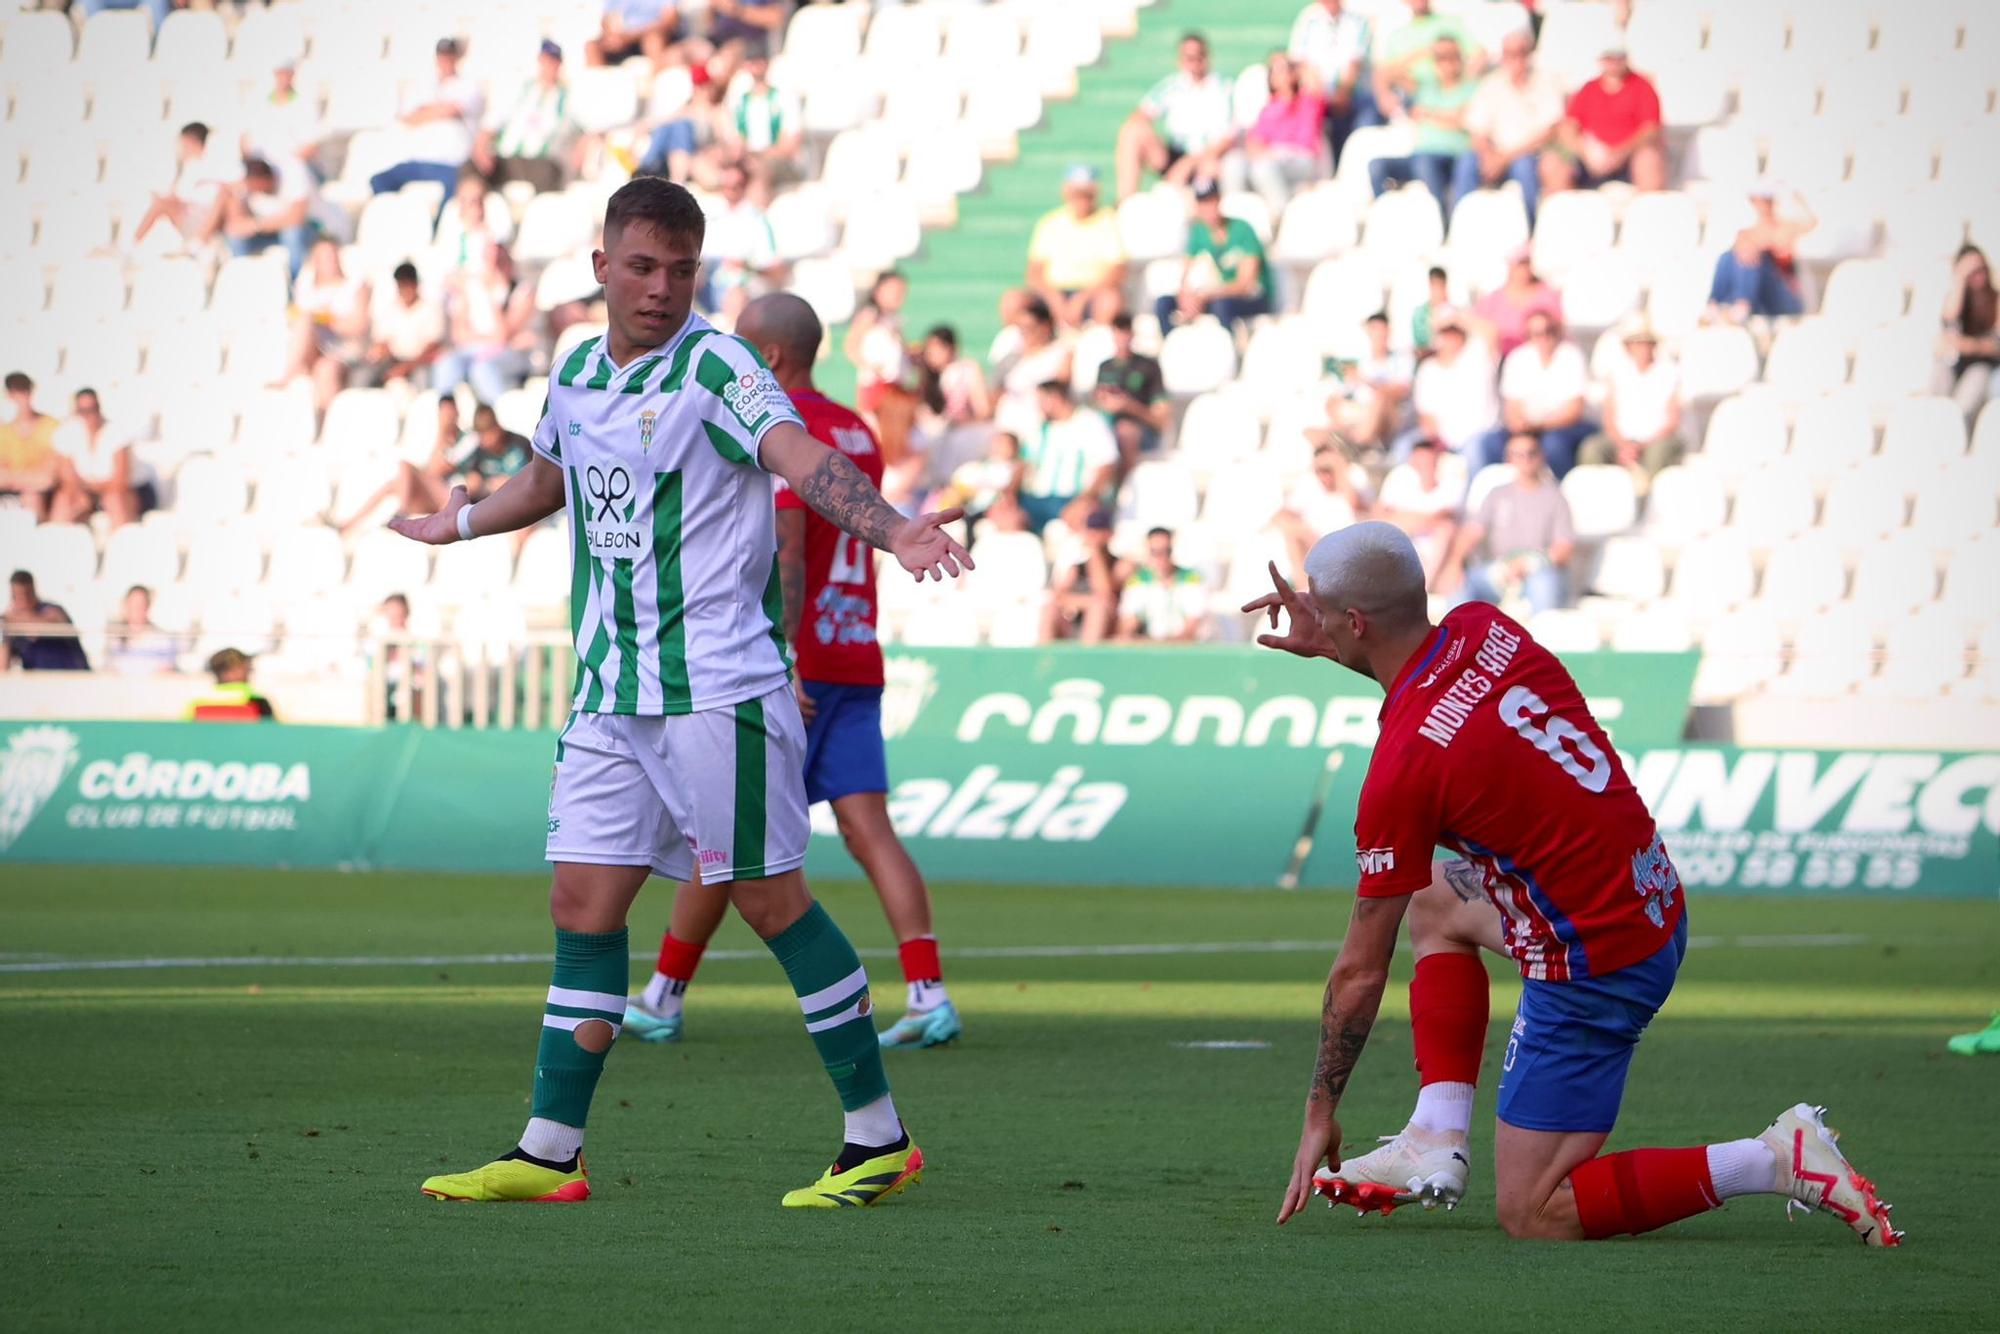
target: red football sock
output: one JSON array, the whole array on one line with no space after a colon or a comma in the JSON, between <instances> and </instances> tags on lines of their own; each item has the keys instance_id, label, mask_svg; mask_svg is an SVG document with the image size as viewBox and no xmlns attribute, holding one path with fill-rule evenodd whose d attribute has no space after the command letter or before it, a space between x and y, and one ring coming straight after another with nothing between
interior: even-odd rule
<instances>
[{"instance_id":1,"label":"red football sock","mask_svg":"<svg viewBox=\"0 0 2000 1334\"><path fill-rule=\"evenodd\" d=\"M1587 1238L1600 1239L1626 1233L1639 1234L1721 1207L1710 1176L1706 1146L1686 1148L1642 1148L1599 1157L1583 1163L1569 1175L1579 1219Z\"/></svg>"},{"instance_id":2,"label":"red football sock","mask_svg":"<svg viewBox=\"0 0 2000 1334\"><path fill-rule=\"evenodd\" d=\"M906 983L937 982L943 980L937 942L935 936L922 936L899 944L899 958Z\"/></svg>"},{"instance_id":3,"label":"red football sock","mask_svg":"<svg viewBox=\"0 0 2000 1334\"><path fill-rule=\"evenodd\" d=\"M1416 1061L1422 1085L1444 1082L1477 1084L1486 1040L1490 1009L1489 978L1477 955L1435 952L1419 960L1408 991Z\"/></svg>"},{"instance_id":4,"label":"red football sock","mask_svg":"<svg viewBox=\"0 0 2000 1334\"><path fill-rule=\"evenodd\" d=\"M705 944L694 944L677 938L669 931L663 938L657 964L657 972L683 983L690 982L694 976L705 949Z\"/></svg>"}]
</instances>

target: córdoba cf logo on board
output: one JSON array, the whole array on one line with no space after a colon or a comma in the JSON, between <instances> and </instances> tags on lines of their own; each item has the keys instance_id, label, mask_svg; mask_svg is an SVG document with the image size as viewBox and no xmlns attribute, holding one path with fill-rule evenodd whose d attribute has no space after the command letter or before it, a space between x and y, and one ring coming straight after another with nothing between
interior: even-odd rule
<instances>
[{"instance_id":1,"label":"c\u00f3rdoba cf logo on board","mask_svg":"<svg viewBox=\"0 0 2000 1334\"><path fill-rule=\"evenodd\" d=\"M78 759L80 742L74 733L62 727L42 725L24 728L10 735L5 751L0 751L0 851L12 845L52 797Z\"/></svg>"}]
</instances>

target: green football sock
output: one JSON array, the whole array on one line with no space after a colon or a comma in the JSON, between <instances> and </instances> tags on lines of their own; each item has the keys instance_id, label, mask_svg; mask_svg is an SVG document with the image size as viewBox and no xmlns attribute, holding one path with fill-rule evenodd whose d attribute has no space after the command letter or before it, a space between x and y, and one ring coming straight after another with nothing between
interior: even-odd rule
<instances>
[{"instance_id":1,"label":"green football sock","mask_svg":"<svg viewBox=\"0 0 2000 1334\"><path fill-rule=\"evenodd\" d=\"M836 1088L845 1111L853 1112L887 1095L889 1088L873 1021L866 974L851 944L817 901L799 920L765 943L784 968L801 1004L809 1033Z\"/></svg>"},{"instance_id":2,"label":"green football sock","mask_svg":"<svg viewBox=\"0 0 2000 1334\"><path fill-rule=\"evenodd\" d=\"M628 931L622 928L610 933L578 933L556 930L556 960L546 1005L534 1079L532 1116L579 1129L585 1126L589 1107L608 1051L588 1051L574 1040L574 1030L583 1022L599 1019L611 1025L615 1035L623 1020L629 976Z\"/></svg>"}]
</instances>

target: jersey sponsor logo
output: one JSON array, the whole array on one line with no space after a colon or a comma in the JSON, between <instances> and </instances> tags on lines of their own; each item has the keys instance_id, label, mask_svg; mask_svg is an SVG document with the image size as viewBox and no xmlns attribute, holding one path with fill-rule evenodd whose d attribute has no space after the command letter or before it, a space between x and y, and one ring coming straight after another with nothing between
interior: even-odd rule
<instances>
[{"instance_id":1,"label":"jersey sponsor logo","mask_svg":"<svg viewBox=\"0 0 2000 1334\"><path fill-rule=\"evenodd\" d=\"M728 855L718 849L704 849L696 848L692 849L700 866L705 869L720 866L726 864L728 860Z\"/></svg>"},{"instance_id":2,"label":"jersey sponsor logo","mask_svg":"<svg viewBox=\"0 0 2000 1334\"><path fill-rule=\"evenodd\" d=\"M1417 689L1427 689L1436 683L1461 658L1467 641L1462 635L1454 638L1445 651L1443 659L1417 683Z\"/></svg>"},{"instance_id":3,"label":"jersey sponsor logo","mask_svg":"<svg viewBox=\"0 0 2000 1334\"><path fill-rule=\"evenodd\" d=\"M1477 704L1490 695L1498 678L1505 673L1523 640L1496 622L1491 625L1481 647L1474 655L1474 667L1468 667L1434 704L1417 730L1419 734L1442 748L1449 747Z\"/></svg>"},{"instance_id":4,"label":"jersey sponsor logo","mask_svg":"<svg viewBox=\"0 0 2000 1334\"><path fill-rule=\"evenodd\" d=\"M57 726L30 726L10 735L5 752L0 752L0 850L10 846L49 801L78 760L79 740L75 733Z\"/></svg>"},{"instance_id":5,"label":"jersey sponsor logo","mask_svg":"<svg viewBox=\"0 0 2000 1334\"><path fill-rule=\"evenodd\" d=\"M843 645L872 644L877 642L877 631L872 621L873 604L868 597L848 595L830 583L822 587L813 605L813 636L820 645Z\"/></svg>"},{"instance_id":6,"label":"jersey sponsor logo","mask_svg":"<svg viewBox=\"0 0 2000 1334\"><path fill-rule=\"evenodd\" d=\"M582 427L581 423L577 421L571 421L568 425L568 434L572 437L580 436Z\"/></svg>"},{"instance_id":7,"label":"jersey sponsor logo","mask_svg":"<svg viewBox=\"0 0 2000 1334\"><path fill-rule=\"evenodd\" d=\"M585 486L589 501L586 507L585 544L590 553L600 558L631 559L644 550L647 537L642 526L631 522L634 507L632 478L630 472L619 464L608 468L592 465L585 470Z\"/></svg>"},{"instance_id":8,"label":"jersey sponsor logo","mask_svg":"<svg viewBox=\"0 0 2000 1334\"><path fill-rule=\"evenodd\" d=\"M1665 927L1665 911L1671 907L1674 895L1680 886L1679 876L1664 846L1662 838L1656 833L1648 846L1634 854L1632 865L1634 891L1645 900L1644 911L1649 921L1656 927Z\"/></svg>"},{"instance_id":9,"label":"jersey sponsor logo","mask_svg":"<svg viewBox=\"0 0 2000 1334\"><path fill-rule=\"evenodd\" d=\"M747 429L755 430L780 405L790 412L790 400L768 370L760 368L738 376L723 387L721 395L724 401Z\"/></svg>"},{"instance_id":10,"label":"jersey sponsor logo","mask_svg":"<svg viewBox=\"0 0 2000 1334\"><path fill-rule=\"evenodd\" d=\"M1357 849L1356 860L1361 875L1374 875L1386 873L1395 869L1396 861L1394 849L1388 848Z\"/></svg>"}]
</instances>

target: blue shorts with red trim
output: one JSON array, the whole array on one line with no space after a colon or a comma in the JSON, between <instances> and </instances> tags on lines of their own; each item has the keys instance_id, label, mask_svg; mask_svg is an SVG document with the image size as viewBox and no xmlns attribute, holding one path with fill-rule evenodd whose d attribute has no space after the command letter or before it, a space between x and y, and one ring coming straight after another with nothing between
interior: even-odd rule
<instances>
[{"instance_id":1,"label":"blue shorts with red trim","mask_svg":"<svg viewBox=\"0 0 2000 1334\"><path fill-rule=\"evenodd\" d=\"M1647 1025L1671 992L1688 941L1685 911L1675 933L1652 957L1606 975L1569 981L1525 981L1504 1057L1497 1109L1499 1119L1524 1130L1562 1132L1608 1132L1615 1124L1633 1052Z\"/></svg>"},{"instance_id":2,"label":"blue shorts with red trim","mask_svg":"<svg viewBox=\"0 0 2000 1334\"><path fill-rule=\"evenodd\" d=\"M804 778L808 802L832 801L856 793L888 791L886 757L881 725L882 687L807 681L805 687L817 710L807 728Z\"/></svg>"}]
</instances>

